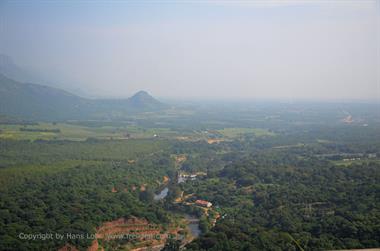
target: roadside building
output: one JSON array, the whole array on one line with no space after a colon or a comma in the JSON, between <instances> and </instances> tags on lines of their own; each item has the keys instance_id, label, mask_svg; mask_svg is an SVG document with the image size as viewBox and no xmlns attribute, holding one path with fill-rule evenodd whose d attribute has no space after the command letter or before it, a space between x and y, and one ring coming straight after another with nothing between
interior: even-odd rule
<instances>
[{"instance_id":1,"label":"roadside building","mask_svg":"<svg viewBox=\"0 0 380 251\"><path fill-rule=\"evenodd\" d=\"M196 200L195 203L196 205L209 208L212 207L212 203L204 200Z\"/></svg>"}]
</instances>

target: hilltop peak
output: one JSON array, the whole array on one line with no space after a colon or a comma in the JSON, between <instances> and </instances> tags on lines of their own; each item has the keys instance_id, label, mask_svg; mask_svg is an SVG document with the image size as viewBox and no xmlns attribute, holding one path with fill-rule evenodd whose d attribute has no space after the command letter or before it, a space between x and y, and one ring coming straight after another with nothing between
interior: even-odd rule
<instances>
[{"instance_id":1,"label":"hilltop peak","mask_svg":"<svg viewBox=\"0 0 380 251\"><path fill-rule=\"evenodd\" d=\"M156 99L147 92L148 91L141 90L136 93L131 97L128 100L131 106L138 109L159 109L165 107L165 105Z\"/></svg>"},{"instance_id":2,"label":"hilltop peak","mask_svg":"<svg viewBox=\"0 0 380 251\"><path fill-rule=\"evenodd\" d=\"M139 91L128 99L134 102L141 103L154 103L158 102L155 98L148 93L148 92L142 90L140 91Z\"/></svg>"},{"instance_id":3,"label":"hilltop peak","mask_svg":"<svg viewBox=\"0 0 380 251\"><path fill-rule=\"evenodd\" d=\"M147 96L152 97L147 91L141 90L137 92L131 97L140 97Z\"/></svg>"}]
</instances>

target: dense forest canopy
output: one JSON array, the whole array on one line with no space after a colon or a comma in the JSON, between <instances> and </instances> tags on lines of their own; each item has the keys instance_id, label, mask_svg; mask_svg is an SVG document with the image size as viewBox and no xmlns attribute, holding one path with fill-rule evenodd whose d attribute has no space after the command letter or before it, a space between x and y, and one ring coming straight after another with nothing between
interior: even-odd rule
<instances>
[{"instance_id":1,"label":"dense forest canopy","mask_svg":"<svg viewBox=\"0 0 380 251\"><path fill-rule=\"evenodd\" d=\"M92 238L34 239L21 239L20 233L28 234L49 233L95 235L105 222L111 222L121 218L145 220L166 232L175 224L185 228L185 215L197 218L201 234L185 240L167 239L164 250L257 250L321 250L380 247L380 223L380 120L374 106L361 104L324 106L315 104L303 105L299 112L294 112L297 106L293 104L291 111L280 104L276 106L257 105L250 113L243 109L191 108L171 110L153 115L149 113L113 120L29 121L7 116L1 116L0 136L0 250L56 250L68 244L83 251L94 244ZM98 239L100 248L111 250L149 245L138 241L107 241ZM351 111L353 120L345 120L339 109L343 106ZM154 198L164 188L168 188L167 196L158 200ZM211 207L202 206L199 201L211 202Z\"/></svg>"}]
</instances>

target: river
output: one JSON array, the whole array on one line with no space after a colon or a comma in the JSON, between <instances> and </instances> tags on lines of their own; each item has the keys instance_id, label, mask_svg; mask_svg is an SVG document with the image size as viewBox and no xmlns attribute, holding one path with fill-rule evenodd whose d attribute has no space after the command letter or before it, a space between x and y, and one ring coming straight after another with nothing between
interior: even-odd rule
<instances>
[{"instance_id":1,"label":"river","mask_svg":"<svg viewBox=\"0 0 380 251\"><path fill-rule=\"evenodd\" d=\"M168 194L169 190L168 187L165 187L159 194L155 194L154 196L154 200L157 201L164 199Z\"/></svg>"},{"instance_id":2,"label":"river","mask_svg":"<svg viewBox=\"0 0 380 251\"><path fill-rule=\"evenodd\" d=\"M189 221L189 222L188 226L190 230L193 237L196 238L201 234L201 231L199 227L199 219L194 216L187 214L185 214L185 219Z\"/></svg>"},{"instance_id":3,"label":"river","mask_svg":"<svg viewBox=\"0 0 380 251\"><path fill-rule=\"evenodd\" d=\"M201 232L200 228L199 227L199 219L191 215L187 214L185 214L185 218L188 222L189 220L188 226L190 230L193 237L195 238L199 236ZM160 191L160 193L154 195L154 200L157 201L164 199L168 194L170 188L166 187L164 189Z\"/></svg>"}]
</instances>

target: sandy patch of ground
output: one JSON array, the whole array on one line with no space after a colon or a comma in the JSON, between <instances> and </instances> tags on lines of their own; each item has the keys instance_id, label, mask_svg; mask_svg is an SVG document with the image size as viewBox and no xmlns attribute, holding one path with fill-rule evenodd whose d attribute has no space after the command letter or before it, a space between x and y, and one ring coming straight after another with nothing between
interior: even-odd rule
<instances>
[{"instance_id":1,"label":"sandy patch of ground","mask_svg":"<svg viewBox=\"0 0 380 251\"><path fill-rule=\"evenodd\" d=\"M177 155L173 158L175 158L175 162L177 166L178 165L187 160L187 156L183 154L179 155Z\"/></svg>"},{"instance_id":2,"label":"sandy patch of ground","mask_svg":"<svg viewBox=\"0 0 380 251\"><path fill-rule=\"evenodd\" d=\"M222 142L225 140L223 139L207 139L207 143L209 144L213 144Z\"/></svg>"},{"instance_id":3,"label":"sandy patch of ground","mask_svg":"<svg viewBox=\"0 0 380 251\"><path fill-rule=\"evenodd\" d=\"M178 235L179 231L183 231L183 229L177 226L169 226L169 230L165 230L161 225L149 223L147 220L133 217L126 219L127 218L122 218L112 221L103 223L97 230L95 235L96 239L101 239L106 242L114 240L118 238L129 239L134 240L133 244L130 243L123 247L129 250L139 251L148 250L160 250L164 245L169 235ZM97 245L93 242L94 247Z\"/></svg>"}]
</instances>

